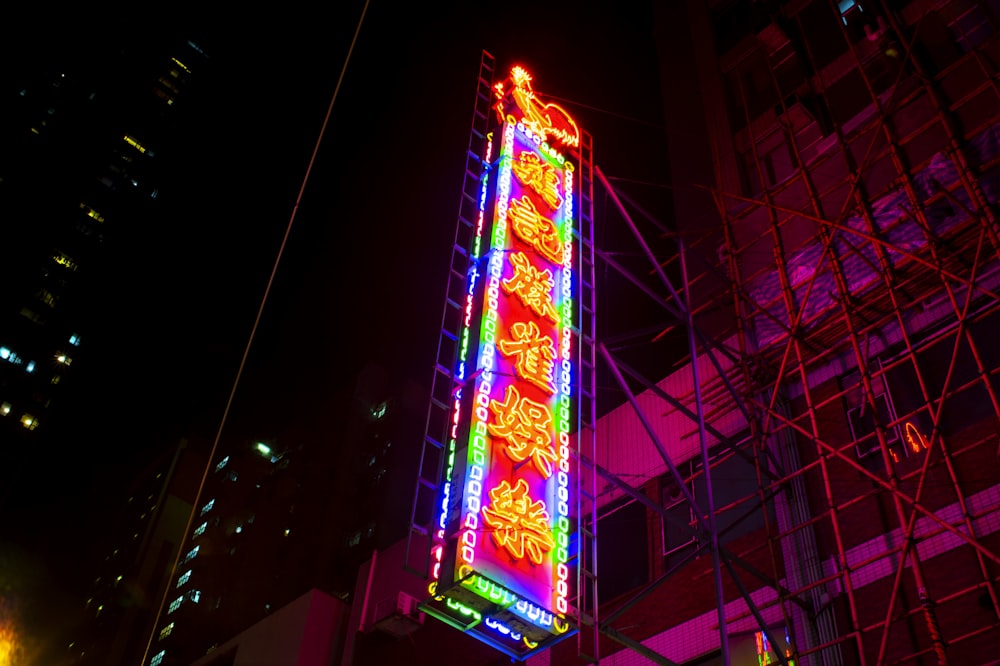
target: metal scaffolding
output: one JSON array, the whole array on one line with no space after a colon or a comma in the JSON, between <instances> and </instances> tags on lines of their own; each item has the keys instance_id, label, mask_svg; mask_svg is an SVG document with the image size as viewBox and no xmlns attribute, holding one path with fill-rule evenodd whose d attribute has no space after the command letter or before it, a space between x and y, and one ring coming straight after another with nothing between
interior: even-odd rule
<instances>
[{"instance_id":1,"label":"metal scaffolding","mask_svg":"<svg viewBox=\"0 0 1000 666\"><path fill-rule=\"evenodd\" d=\"M678 628L707 613L719 664L735 663L732 636L758 631L781 664L985 663L1000 652L1000 473L998 445L1000 358L994 336L1000 333L1000 228L996 214L1000 188L1000 41L988 9L975 2L862 3L819 1L789 9L779 2L755 34L755 46L722 57L723 77L731 84L730 133L713 139L715 180L699 185L714 204L710 224L680 220L669 233L597 167L594 174L614 215L597 224L620 224L634 243L631 263L597 246L597 269L622 275L641 300L615 297L619 308L641 308L650 318L650 346L671 339L684 358L648 353L640 366L611 335L595 344L613 407L598 421L596 469L605 483L605 505L619 498L646 506L646 537L653 552L645 584L607 601L601 612L602 655L627 646L655 663L676 664ZM819 10L833 14L847 49L833 57L804 37ZM943 26L951 30L955 47L946 53L929 35ZM736 469L755 475L751 484L726 476ZM691 594L694 578L714 607ZM614 305L597 317L617 317ZM670 609L680 596L688 606Z\"/></svg>"}]
</instances>

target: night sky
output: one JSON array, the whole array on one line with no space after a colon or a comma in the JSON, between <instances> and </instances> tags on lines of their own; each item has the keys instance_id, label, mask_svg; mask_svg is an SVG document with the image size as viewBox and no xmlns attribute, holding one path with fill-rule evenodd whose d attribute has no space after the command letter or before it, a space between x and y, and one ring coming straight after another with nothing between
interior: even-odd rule
<instances>
[{"instance_id":1,"label":"night sky","mask_svg":"<svg viewBox=\"0 0 1000 666\"><path fill-rule=\"evenodd\" d=\"M31 573L33 601L56 616L80 605L87 573L71 539L99 544L130 472L182 436L214 437L365 3L339 2L308 10L282 5L282 13L238 13L227 17L179 16L165 4L160 25L147 25L153 8L144 6L141 17L82 9L57 27L32 15L8 34L3 49L5 68L69 54L78 61L104 48L125 50L170 34L198 42L210 56L207 70L178 111L176 142L160 151L174 175L163 186L162 209L155 220L134 220L112 247L120 253L109 265L104 289L94 305L95 319L74 412L76 441L66 443L62 458L40 460L3 513L9 532L36 561ZM393 365L421 384L430 380L481 51L496 55L501 75L517 62L534 74L535 91L560 101L594 137L595 163L653 211L666 209L665 175L661 104L651 11L644 3L542 3L521 9L505 3L488 12L477 3L375 3L369 5L284 250L229 420L233 430L266 432L303 419L320 423L338 389L348 385L366 358Z\"/></svg>"}]
</instances>

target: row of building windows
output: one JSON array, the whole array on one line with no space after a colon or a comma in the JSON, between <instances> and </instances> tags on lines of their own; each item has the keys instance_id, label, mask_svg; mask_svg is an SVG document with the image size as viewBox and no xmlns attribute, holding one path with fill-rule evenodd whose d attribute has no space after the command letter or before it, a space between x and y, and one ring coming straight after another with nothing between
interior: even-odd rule
<instances>
[{"instance_id":1,"label":"row of building windows","mask_svg":"<svg viewBox=\"0 0 1000 666\"><path fill-rule=\"evenodd\" d=\"M188 592L181 595L170 603L167 613L170 614L178 610L185 601L189 600L194 603L199 603L201 596L201 592L198 590L189 590Z\"/></svg>"}]
</instances>

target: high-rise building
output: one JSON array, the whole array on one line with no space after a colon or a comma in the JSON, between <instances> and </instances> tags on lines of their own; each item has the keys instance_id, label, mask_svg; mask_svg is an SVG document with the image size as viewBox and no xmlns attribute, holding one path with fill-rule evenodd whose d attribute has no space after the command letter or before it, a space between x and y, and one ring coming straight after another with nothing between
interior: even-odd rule
<instances>
[{"instance_id":1,"label":"high-rise building","mask_svg":"<svg viewBox=\"0 0 1000 666\"><path fill-rule=\"evenodd\" d=\"M377 549L385 548L406 534L416 458L425 404L417 385L372 362L361 371L354 387L330 402L333 412L324 416L335 424L336 432L325 432L315 418L306 418L271 438L223 440L209 469L144 662L150 666L199 663L241 663L256 634L284 623L269 619L282 608L283 617L300 616L287 608L319 603L337 625L328 628L324 650L339 654L359 566Z\"/></svg>"},{"instance_id":2,"label":"high-rise building","mask_svg":"<svg viewBox=\"0 0 1000 666\"><path fill-rule=\"evenodd\" d=\"M91 563L81 557L81 564L88 567L93 579L85 604L84 619L71 633L68 651L72 663L81 666L124 666L135 663L150 633L156 610L155 602L162 597L164 589L169 581L174 557L182 541L204 467L206 454L204 443L194 444L182 440L165 451L132 479L116 516L109 516L104 523L110 528L104 536L103 558Z\"/></svg>"},{"instance_id":3,"label":"high-rise building","mask_svg":"<svg viewBox=\"0 0 1000 666\"><path fill-rule=\"evenodd\" d=\"M0 249L0 424L4 442L24 442L24 446L11 446L8 455L30 450L30 443L52 430L61 398L86 355L88 336L100 328L92 315L103 264L109 259L107 248L131 226L151 217L165 177L159 154L168 141L174 112L182 104L191 79L207 60L200 47L190 40L160 44L152 39L141 47L117 52L112 44L88 43L87 48L69 49L19 69L4 81L5 119L0 165L0 204L5 212L5 241ZM5 464L5 475L20 466Z\"/></svg>"},{"instance_id":4,"label":"high-rise building","mask_svg":"<svg viewBox=\"0 0 1000 666\"><path fill-rule=\"evenodd\" d=\"M338 550L337 570L344 574L340 582L344 599L352 596L357 568L370 557L373 551L387 548L406 534L410 517L407 508L411 501L419 449L417 445L426 411L426 393L420 386L379 363L368 362L361 371L356 383L337 471L336 488L341 504L353 508L339 516L338 532L341 546Z\"/></svg>"},{"instance_id":5,"label":"high-rise building","mask_svg":"<svg viewBox=\"0 0 1000 666\"><path fill-rule=\"evenodd\" d=\"M656 257L674 289L653 285L664 296L663 328L683 329L691 356L668 377L649 376L597 425L598 461L606 480L598 522L601 654L612 663L627 663L636 653L676 663L988 663L1000 646L997 424L998 359L990 341L1000 326L997 274L997 204L1000 187L997 6L989 3L900 1L702 2L655 3L675 215L676 252ZM609 353L606 359L631 380L642 376ZM571 663L570 645L553 649L553 663Z\"/></svg>"},{"instance_id":6,"label":"high-rise building","mask_svg":"<svg viewBox=\"0 0 1000 666\"><path fill-rule=\"evenodd\" d=\"M0 208L3 212L3 241L0 245L0 443L5 461L0 470L0 520L3 524L2 549L30 551L40 574L30 577L7 563L4 574L17 583L4 590L5 604L16 598L23 624L19 628L23 649L43 660L56 653L65 658L63 635L73 633L61 611L80 590L76 586L81 556L68 566L65 543L81 530L74 513L83 502L66 500L69 482L85 486L90 480L72 464L88 455L83 445L105 444L83 436L79 417L88 397L100 392L81 378L100 378L100 341L106 331L99 313L110 299L107 286L123 283L111 268L138 248L129 245L156 216L165 192L173 191L168 166L172 136L179 126L177 115L196 99L191 86L203 72L208 59L196 42L174 39L152 28L141 36L82 28L62 40L53 37L59 30L48 25L41 40L34 24L9 35L4 44L5 61L10 64L0 76L0 97L5 116L0 132ZM115 306L123 310L133 305L122 298ZM116 422L122 412L103 415ZM42 516L52 507L57 518Z\"/></svg>"}]
</instances>

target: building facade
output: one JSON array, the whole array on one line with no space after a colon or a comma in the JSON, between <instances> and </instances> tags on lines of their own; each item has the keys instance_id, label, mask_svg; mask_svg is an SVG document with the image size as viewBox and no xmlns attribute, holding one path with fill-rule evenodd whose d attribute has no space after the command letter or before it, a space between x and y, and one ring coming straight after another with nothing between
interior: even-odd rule
<instances>
[{"instance_id":1,"label":"building facade","mask_svg":"<svg viewBox=\"0 0 1000 666\"><path fill-rule=\"evenodd\" d=\"M1000 357L992 349L1000 322L998 198L1000 194L1000 45L997 3L962 0L806 0L654 2L671 170L674 244L634 271L661 323L648 342L674 334L688 355L668 373L643 374L660 363L629 363L599 338L595 350L617 395L595 425L596 457L580 464L596 473L598 612L581 619L581 634L532 659L529 663L676 664L993 664L1000 649L998 437ZM637 218L641 211L616 195L601 226ZM654 246L637 234L636 256ZM616 190L598 171L595 189ZM400 657L417 638L396 642ZM614 303L597 317L615 317Z\"/></svg>"},{"instance_id":2,"label":"building facade","mask_svg":"<svg viewBox=\"0 0 1000 666\"><path fill-rule=\"evenodd\" d=\"M4 128L4 149L0 164L0 200L9 216L0 262L0 396L0 423L6 440L32 442L54 426L49 411L57 407L85 353L87 333L97 328L93 313L109 240L128 233L129 225L150 217L156 206L164 173L158 154L168 141L173 116L197 72L205 67L207 56L195 42L181 40L164 45L153 40L139 48L109 53L101 49L72 51L17 71L16 77L4 81L5 106L11 111Z\"/></svg>"},{"instance_id":3,"label":"building facade","mask_svg":"<svg viewBox=\"0 0 1000 666\"><path fill-rule=\"evenodd\" d=\"M301 419L272 437L249 439L231 435L221 442L206 474L171 581L162 603L143 663L152 666L199 663L242 663L255 648L249 647L268 626L285 626L287 622L270 619L276 614L298 618L310 626L333 618L313 647L288 642L288 650L302 649L302 654L339 654L359 566L377 549L386 547L404 536L409 513L403 509L410 497L423 398L416 386L373 362L358 374L354 386L332 399L330 413ZM335 424L332 434L319 422L328 419ZM315 608L302 615L289 606Z\"/></svg>"},{"instance_id":4,"label":"building facade","mask_svg":"<svg viewBox=\"0 0 1000 666\"><path fill-rule=\"evenodd\" d=\"M170 579L173 558L183 538L206 460L204 443L192 444L183 439L165 451L132 480L117 516L108 522L111 526L92 570L94 576L86 602L84 621L73 629L69 651L70 663L79 665L124 666L135 662L151 630L157 603Z\"/></svg>"},{"instance_id":5,"label":"building facade","mask_svg":"<svg viewBox=\"0 0 1000 666\"><path fill-rule=\"evenodd\" d=\"M676 254L658 257L674 290L664 288L664 329L681 326L688 334L689 361L666 377L648 377L641 392L622 389L624 404L598 422L598 465L608 472L598 527L602 649L608 663L636 663L637 654L661 663L943 664L992 662L1000 645L997 424L997 359L990 342L997 331L997 200L1000 195L997 6L978 2L721 2L656 3L677 237Z\"/></svg>"}]
</instances>

